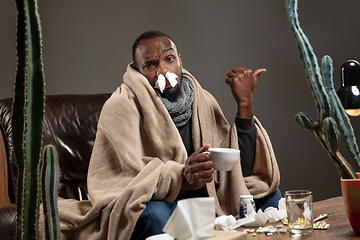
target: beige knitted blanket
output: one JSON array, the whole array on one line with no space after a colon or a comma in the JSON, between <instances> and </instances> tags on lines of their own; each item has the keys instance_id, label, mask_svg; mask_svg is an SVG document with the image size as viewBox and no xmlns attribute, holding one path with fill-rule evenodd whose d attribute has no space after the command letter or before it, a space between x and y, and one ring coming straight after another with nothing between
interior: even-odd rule
<instances>
[{"instance_id":1,"label":"beige knitted blanket","mask_svg":"<svg viewBox=\"0 0 360 240\"><path fill-rule=\"evenodd\" d=\"M105 104L100 115L95 143L88 171L88 190L91 201L82 201L59 199L59 211L61 230L61 239L129 239L138 218L150 200L163 200L167 202L173 202L180 191L184 162L188 157L180 135L176 127L158 96L145 77L129 65L123 79L124 83L115 91ZM227 214L237 215L239 195L251 193L256 199L265 196L273 192L278 187L280 178L277 164L270 140L266 132L257 119L255 119L258 135L257 139L256 158L254 166L253 175L244 179L239 164L230 172L216 172L214 181L206 185L210 197L215 197L216 212L220 215ZM190 80L194 88L194 94L192 126L194 148L196 149L208 143L212 147L225 147L238 148L237 135L235 125L230 126L226 120L216 100L206 91L202 88L192 75L183 69L184 76Z\"/></svg>"}]
</instances>

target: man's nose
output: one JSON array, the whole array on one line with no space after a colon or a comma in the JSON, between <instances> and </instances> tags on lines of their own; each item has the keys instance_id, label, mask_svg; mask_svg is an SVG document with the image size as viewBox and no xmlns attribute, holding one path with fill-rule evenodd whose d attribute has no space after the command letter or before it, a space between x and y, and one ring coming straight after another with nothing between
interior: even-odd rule
<instances>
[{"instance_id":1,"label":"man's nose","mask_svg":"<svg viewBox=\"0 0 360 240\"><path fill-rule=\"evenodd\" d=\"M165 76L166 73L169 72L169 71L165 64L160 62L159 65L157 73L157 75L162 74Z\"/></svg>"}]
</instances>

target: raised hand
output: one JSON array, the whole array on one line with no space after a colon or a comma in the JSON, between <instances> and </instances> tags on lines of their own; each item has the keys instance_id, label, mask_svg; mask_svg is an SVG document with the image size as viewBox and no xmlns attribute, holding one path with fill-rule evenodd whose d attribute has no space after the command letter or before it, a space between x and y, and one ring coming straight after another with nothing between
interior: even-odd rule
<instances>
[{"instance_id":1,"label":"raised hand","mask_svg":"<svg viewBox=\"0 0 360 240\"><path fill-rule=\"evenodd\" d=\"M257 85L259 77L261 73L266 72L266 69L258 69L253 73L251 69L240 67L232 69L233 70L227 74L226 83L229 85L234 98L238 105L238 115L243 118L251 118L253 114L253 104L252 95L254 90Z\"/></svg>"}]
</instances>

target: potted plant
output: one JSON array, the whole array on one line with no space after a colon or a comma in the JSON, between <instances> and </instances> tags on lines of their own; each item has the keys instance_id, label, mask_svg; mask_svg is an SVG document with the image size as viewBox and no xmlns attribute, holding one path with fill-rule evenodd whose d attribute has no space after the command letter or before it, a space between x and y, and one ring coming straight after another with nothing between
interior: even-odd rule
<instances>
[{"instance_id":1,"label":"potted plant","mask_svg":"<svg viewBox=\"0 0 360 240\"><path fill-rule=\"evenodd\" d=\"M360 235L360 206L358 203L360 200L360 181L352 166L348 163L339 150L339 143L341 136L344 141L351 157L353 157L359 168L360 164L360 155L353 129L344 108L335 91L333 81L333 63L330 56L323 56L321 70L318 64L317 58L309 41L300 26L297 12L298 0L285 0L288 20L299 50L300 58L303 67L316 104L318 118L317 121L313 121L308 114L301 112L295 116L295 120L300 126L313 133L333 161L341 177L342 192L348 217L354 231L358 235Z\"/></svg>"}]
</instances>

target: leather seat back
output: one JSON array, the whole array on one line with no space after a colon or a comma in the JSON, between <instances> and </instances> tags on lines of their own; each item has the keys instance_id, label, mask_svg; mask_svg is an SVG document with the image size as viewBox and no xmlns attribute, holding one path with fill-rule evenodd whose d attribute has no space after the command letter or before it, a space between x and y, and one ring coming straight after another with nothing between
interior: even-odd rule
<instances>
[{"instance_id":1,"label":"leather seat back","mask_svg":"<svg viewBox=\"0 0 360 240\"><path fill-rule=\"evenodd\" d=\"M44 131L43 136L43 145L52 144L56 147L59 157L60 173L59 196L65 198L69 198L81 200L88 199L87 188L87 172L90 158L95 138L99 116L103 105L111 94L94 94L92 95L47 95L45 103ZM15 202L14 195L16 187L16 178L18 170L13 150L11 129L12 99L5 99L0 101L0 127L4 137L8 160L9 172L9 195L11 202Z\"/></svg>"}]
</instances>

